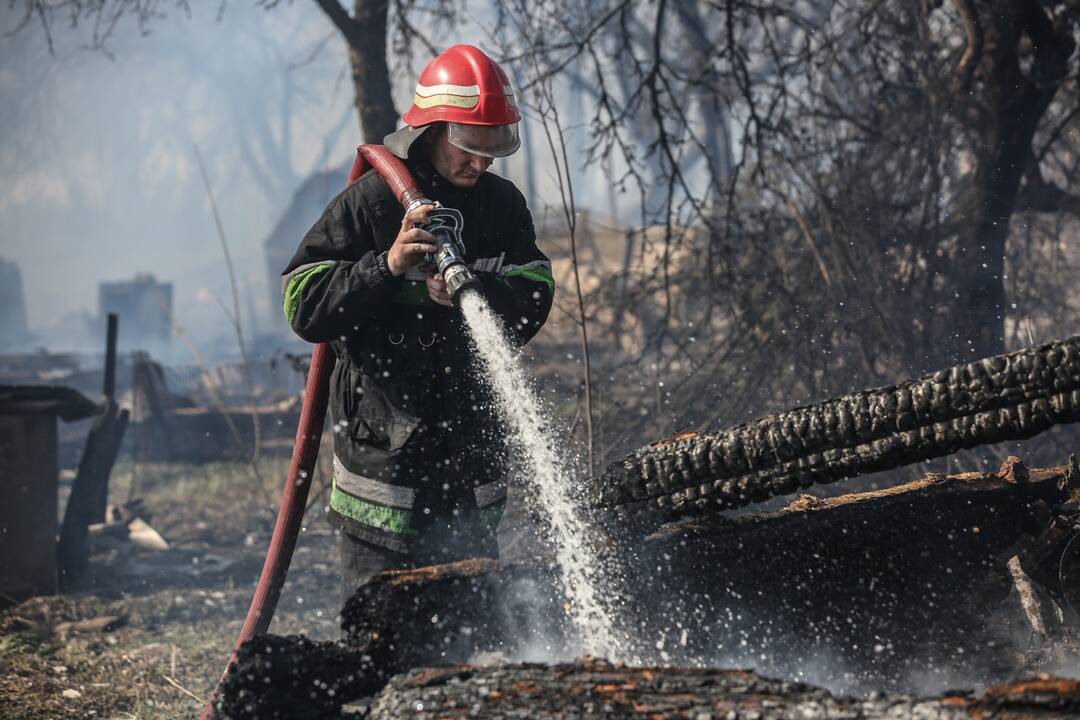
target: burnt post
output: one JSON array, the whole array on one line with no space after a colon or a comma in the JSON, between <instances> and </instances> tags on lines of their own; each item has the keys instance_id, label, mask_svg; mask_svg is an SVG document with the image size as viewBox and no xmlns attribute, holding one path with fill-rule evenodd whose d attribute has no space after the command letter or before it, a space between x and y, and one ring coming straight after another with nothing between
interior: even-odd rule
<instances>
[{"instance_id":1,"label":"burnt post","mask_svg":"<svg viewBox=\"0 0 1080 720\"><path fill-rule=\"evenodd\" d=\"M108 313L107 318L106 349L103 376L103 392L107 414L113 418L111 422L116 424L117 406L115 400L115 388L117 353L118 318L116 313ZM104 522L107 508L108 490L108 480L112 465L115 460L116 450L112 450L112 459L108 461L109 468L105 470L103 476L96 478L95 494L92 517L92 523ZM123 436L123 428L115 438L116 448L118 448Z\"/></svg>"},{"instance_id":2,"label":"burnt post","mask_svg":"<svg viewBox=\"0 0 1080 720\"><path fill-rule=\"evenodd\" d=\"M107 335L104 374L104 384L103 393L107 402L115 399L115 392L116 363L118 316L114 313L109 313L107 317Z\"/></svg>"}]
</instances>

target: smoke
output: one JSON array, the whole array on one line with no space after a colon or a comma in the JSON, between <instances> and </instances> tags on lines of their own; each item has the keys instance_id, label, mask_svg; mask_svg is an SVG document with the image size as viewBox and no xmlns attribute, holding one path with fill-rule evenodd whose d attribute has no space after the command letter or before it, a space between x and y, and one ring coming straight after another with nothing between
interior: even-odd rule
<instances>
[{"instance_id":1,"label":"smoke","mask_svg":"<svg viewBox=\"0 0 1080 720\"><path fill-rule=\"evenodd\" d=\"M205 192L194 164L194 144L203 151L243 291L253 300L255 317L244 317L246 327L268 327L277 314L270 305L262 243L304 176L349 157L356 133L344 46L325 17L311 4L284 4L270 12L242 3L230 3L221 9L201 6L152 21L150 35L141 35L133 22L120 23L106 53L84 49L88 32L61 24L53 27L54 54L50 54L43 32L33 22L0 44L0 117L6 133L0 156L0 254L18 263L23 275L31 331L61 347L70 330L57 337L48 331L72 316L97 313L97 283L150 272L175 286L175 319L200 346L228 335L220 301L229 298L226 275ZM9 32L23 15L16 5L0 8L0 27Z\"/></svg>"}]
</instances>

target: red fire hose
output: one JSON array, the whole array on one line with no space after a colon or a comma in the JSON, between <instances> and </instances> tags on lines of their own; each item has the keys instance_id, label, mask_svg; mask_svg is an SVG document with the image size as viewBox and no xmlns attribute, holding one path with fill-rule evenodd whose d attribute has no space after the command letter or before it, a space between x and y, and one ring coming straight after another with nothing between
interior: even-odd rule
<instances>
[{"instance_id":1,"label":"red fire hose","mask_svg":"<svg viewBox=\"0 0 1080 720\"><path fill-rule=\"evenodd\" d=\"M282 495L273 533L256 589L243 626L238 636L231 656L212 696L201 716L202 720L214 720L217 716L215 701L222 682L235 662L239 648L253 636L265 633L270 625L291 560L304 512L320 444L329 395L329 379L335 360L328 344L316 344L312 352L290 467ZM361 145L348 180L350 185L370 168L374 168L383 178L405 208L424 198L408 170L399 159L381 145Z\"/></svg>"}]
</instances>

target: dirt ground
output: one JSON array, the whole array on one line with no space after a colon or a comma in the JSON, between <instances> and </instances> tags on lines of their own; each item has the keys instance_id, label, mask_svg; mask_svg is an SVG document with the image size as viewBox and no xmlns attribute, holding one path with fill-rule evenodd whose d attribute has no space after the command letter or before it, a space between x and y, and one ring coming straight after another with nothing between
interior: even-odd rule
<instances>
[{"instance_id":1,"label":"dirt ground","mask_svg":"<svg viewBox=\"0 0 1080 720\"><path fill-rule=\"evenodd\" d=\"M95 549L88 587L72 594L32 599L0 612L0 718L190 718L198 715L227 659L246 612L268 542L288 460L266 458L258 463L258 476L248 464L118 464L113 473L109 501L119 504L127 500L133 480L148 513L148 521L170 544L168 551L137 551L128 544ZM317 639L334 639L339 633L340 586L337 571L337 537L324 516L326 472L316 473L307 518L271 630L278 634L303 633ZM117 615L118 619L103 630L73 631L65 623Z\"/></svg>"}]
</instances>

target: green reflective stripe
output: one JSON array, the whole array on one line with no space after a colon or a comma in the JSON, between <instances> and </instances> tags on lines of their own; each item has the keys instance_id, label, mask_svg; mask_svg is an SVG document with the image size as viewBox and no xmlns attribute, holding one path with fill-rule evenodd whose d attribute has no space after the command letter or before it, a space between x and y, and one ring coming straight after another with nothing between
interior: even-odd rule
<instances>
[{"instance_id":1,"label":"green reflective stripe","mask_svg":"<svg viewBox=\"0 0 1080 720\"><path fill-rule=\"evenodd\" d=\"M336 487L352 496L377 505L407 510L411 510L414 504L416 491L412 488L386 483L349 471L341 460L335 455L333 459L333 469L332 478Z\"/></svg>"},{"instance_id":2,"label":"green reflective stripe","mask_svg":"<svg viewBox=\"0 0 1080 720\"><path fill-rule=\"evenodd\" d=\"M387 507L368 502L350 495L338 489L335 484L331 491L330 507L337 512L359 523L381 529L393 533L403 535L416 535L417 531L412 525L412 515L410 511Z\"/></svg>"},{"instance_id":3,"label":"green reflective stripe","mask_svg":"<svg viewBox=\"0 0 1080 720\"><path fill-rule=\"evenodd\" d=\"M498 526L505 508L505 500L503 500L479 510L479 514L482 522L493 530Z\"/></svg>"},{"instance_id":4,"label":"green reflective stripe","mask_svg":"<svg viewBox=\"0 0 1080 720\"><path fill-rule=\"evenodd\" d=\"M333 267L333 263L324 263L305 268L289 278L284 293L284 303L283 308L287 321L291 326L298 308L304 289L314 276Z\"/></svg>"},{"instance_id":5,"label":"green reflective stripe","mask_svg":"<svg viewBox=\"0 0 1080 720\"><path fill-rule=\"evenodd\" d=\"M405 280L394 299L395 303L414 305L433 304L428 294L425 282L420 282Z\"/></svg>"},{"instance_id":6,"label":"green reflective stripe","mask_svg":"<svg viewBox=\"0 0 1080 720\"><path fill-rule=\"evenodd\" d=\"M502 272L503 277L522 277L528 280L546 283L549 287L550 292L554 293L555 285L551 269L545 265L541 264L532 264L521 266L515 266Z\"/></svg>"}]
</instances>

